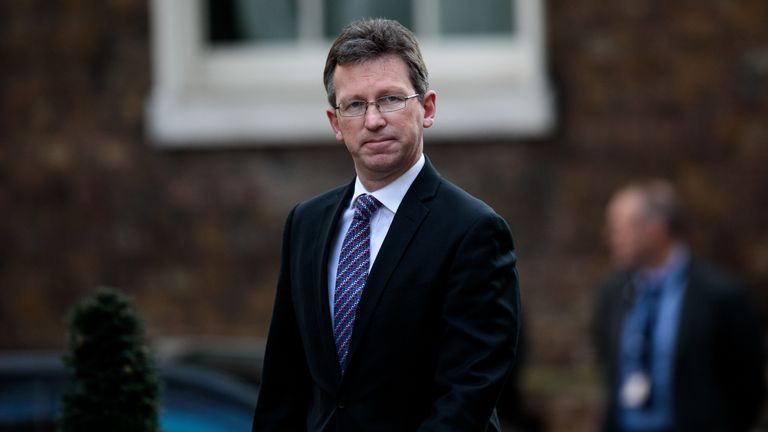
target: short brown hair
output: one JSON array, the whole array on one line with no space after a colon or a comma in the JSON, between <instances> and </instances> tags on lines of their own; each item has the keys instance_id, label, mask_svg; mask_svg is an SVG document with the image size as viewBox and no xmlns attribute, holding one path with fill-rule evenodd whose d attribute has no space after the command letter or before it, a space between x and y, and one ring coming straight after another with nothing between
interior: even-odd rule
<instances>
[{"instance_id":1,"label":"short brown hair","mask_svg":"<svg viewBox=\"0 0 768 432\"><path fill-rule=\"evenodd\" d=\"M389 54L397 55L404 61L408 68L411 83L421 99L428 88L428 73L420 51L416 37L413 33L397 21L377 18L355 21L345 26L334 42L329 52L324 69L324 82L330 106L336 107L336 95L333 79L336 66L351 63L360 63Z\"/></svg>"},{"instance_id":2,"label":"short brown hair","mask_svg":"<svg viewBox=\"0 0 768 432\"><path fill-rule=\"evenodd\" d=\"M643 198L645 202L645 211L647 215L659 217L664 221L670 234L677 237L684 235L686 230L686 219L684 210L680 200L678 191L674 184L665 179L656 178L637 181L630 184L620 191L630 191L640 194Z\"/></svg>"}]
</instances>

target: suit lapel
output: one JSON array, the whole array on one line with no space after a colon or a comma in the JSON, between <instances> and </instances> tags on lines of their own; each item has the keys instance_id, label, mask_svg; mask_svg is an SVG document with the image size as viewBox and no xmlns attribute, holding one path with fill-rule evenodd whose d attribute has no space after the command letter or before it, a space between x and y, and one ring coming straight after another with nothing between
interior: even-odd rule
<instances>
[{"instance_id":1,"label":"suit lapel","mask_svg":"<svg viewBox=\"0 0 768 432\"><path fill-rule=\"evenodd\" d=\"M337 227L341 216L349 200L354 189L354 182L347 187L343 189L336 199L327 204L322 217L321 224L318 228L321 235L317 236L319 242L313 250L319 251L316 274L320 276L316 286L319 288L312 292L316 296L314 300L315 306L314 310L318 312L317 320L319 327L318 332L322 340L321 344L325 349L326 356L332 364L338 365L338 356L336 351L331 320L331 311L328 299L328 267L330 250L337 233ZM336 367L336 381L340 380L340 370Z\"/></svg>"},{"instance_id":2,"label":"suit lapel","mask_svg":"<svg viewBox=\"0 0 768 432\"><path fill-rule=\"evenodd\" d=\"M380 298L406 250L430 209L422 202L435 195L440 182L440 177L427 159L421 172L414 181L402 201L389 229L369 275L359 303L349 349L349 360L350 364L354 361L355 351L360 342L373 315Z\"/></svg>"}]
</instances>

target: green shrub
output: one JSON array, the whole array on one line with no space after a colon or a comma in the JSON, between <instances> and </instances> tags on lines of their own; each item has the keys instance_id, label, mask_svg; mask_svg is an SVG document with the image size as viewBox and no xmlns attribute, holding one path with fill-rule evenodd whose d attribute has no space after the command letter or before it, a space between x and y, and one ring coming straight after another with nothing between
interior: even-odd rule
<instances>
[{"instance_id":1,"label":"green shrub","mask_svg":"<svg viewBox=\"0 0 768 432\"><path fill-rule=\"evenodd\" d=\"M68 388L62 396L58 427L59 432L107 431L114 432L157 432L158 425L159 383L152 356L144 341L144 327L129 298L110 288L102 288L92 297L86 299L74 307L70 315L69 353L63 359L72 373Z\"/></svg>"}]
</instances>

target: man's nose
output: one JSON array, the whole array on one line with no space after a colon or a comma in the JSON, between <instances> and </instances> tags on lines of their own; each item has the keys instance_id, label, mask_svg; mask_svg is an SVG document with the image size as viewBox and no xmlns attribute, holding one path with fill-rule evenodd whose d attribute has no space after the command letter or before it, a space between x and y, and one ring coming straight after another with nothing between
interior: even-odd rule
<instances>
[{"instance_id":1,"label":"man's nose","mask_svg":"<svg viewBox=\"0 0 768 432\"><path fill-rule=\"evenodd\" d=\"M374 102L368 104L366 111L364 115L365 123L365 127L372 130L381 128L386 124L386 120L382 114L379 110L378 105Z\"/></svg>"}]
</instances>

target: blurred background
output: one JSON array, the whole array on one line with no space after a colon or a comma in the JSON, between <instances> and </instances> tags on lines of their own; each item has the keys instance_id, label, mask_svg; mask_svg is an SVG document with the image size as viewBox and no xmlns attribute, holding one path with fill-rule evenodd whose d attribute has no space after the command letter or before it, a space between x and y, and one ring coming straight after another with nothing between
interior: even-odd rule
<instances>
[{"instance_id":1,"label":"blurred background","mask_svg":"<svg viewBox=\"0 0 768 432\"><path fill-rule=\"evenodd\" d=\"M549 431L592 431L598 418L600 394L588 330L598 282L611 270L603 234L604 208L613 190L638 177L666 176L679 186L692 218L691 245L699 255L716 261L745 280L766 313L768 261L768 1L616 0L445 2L254 1L244 6L235 1L36 0L0 2L0 348L3 352L58 351L66 346L66 313L78 299L102 285L115 286L134 297L152 341L162 355L192 358L250 381L271 316L283 220L294 204L353 178L351 158L326 125L322 67L332 37L343 24L360 15L399 18L424 38L424 56L439 95L437 125L425 135L425 151L443 175L494 207L510 224L518 246L527 351L520 379L522 404ZM461 83L480 80L501 86L501 99L487 105L461 92ZM310 69L288 76L262 65L299 61L306 57ZM523 71L507 77L491 67L508 53L516 62L499 64L500 71ZM464 52L489 62L466 64ZM479 84L473 95L487 95ZM482 56L492 46L497 55ZM315 81L305 84L304 71Z\"/></svg>"}]
</instances>

